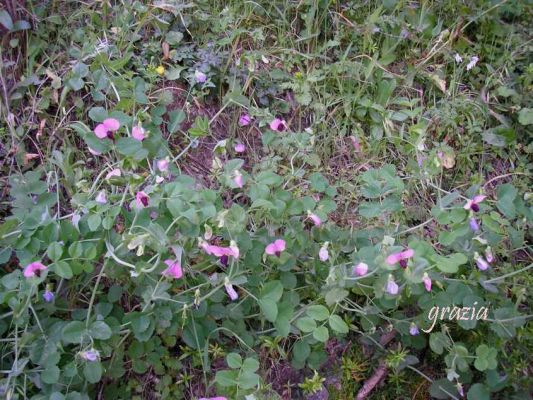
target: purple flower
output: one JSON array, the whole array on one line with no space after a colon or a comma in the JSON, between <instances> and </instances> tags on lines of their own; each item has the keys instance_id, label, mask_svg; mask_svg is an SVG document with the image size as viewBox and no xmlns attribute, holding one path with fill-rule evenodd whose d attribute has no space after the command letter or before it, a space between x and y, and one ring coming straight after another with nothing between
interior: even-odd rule
<instances>
[{"instance_id":1,"label":"purple flower","mask_svg":"<svg viewBox=\"0 0 533 400\"><path fill-rule=\"evenodd\" d=\"M418 326L414 323L411 323L409 331L410 335L415 336L420 334Z\"/></svg>"},{"instance_id":2,"label":"purple flower","mask_svg":"<svg viewBox=\"0 0 533 400\"><path fill-rule=\"evenodd\" d=\"M226 277L225 288L227 293L231 300L234 301L238 299L238 294L231 283L230 283L228 279Z\"/></svg>"},{"instance_id":3,"label":"purple flower","mask_svg":"<svg viewBox=\"0 0 533 400\"><path fill-rule=\"evenodd\" d=\"M43 298L45 302L49 303L53 301L55 296L53 295L55 294L47 289L46 290L43 295Z\"/></svg>"},{"instance_id":4,"label":"purple flower","mask_svg":"<svg viewBox=\"0 0 533 400\"><path fill-rule=\"evenodd\" d=\"M139 191L136 195L136 204L138 208L144 207L148 207L149 203L149 196L143 191Z\"/></svg>"},{"instance_id":5,"label":"purple flower","mask_svg":"<svg viewBox=\"0 0 533 400\"><path fill-rule=\"evenodd\" d=\"M472 199L468 199L464 207L465 210L471 210L475 212L479 212L479 203L483 201L486 197L487 196L481 195L477 195Z\"/></svg>"},{"instance_id":6,"label":"purple flower","mask_svg":"<svg viewBox=\"0 0 533 400\"><path fill-rule=\"evenodd\" d=\"M206 74L198 70L196 70L194 74L195 79L197 83L202 83L206 82L207 78Z\"/></svg>"},{"instance_id":7,"label":"purple flower","mask_svg":"<svg viewBox=\"0 0 533 400\"><path fill-rule=\"evenodd\" d=\"M103 190L97 194L97 195L95 199L96 202L100 204L105 204L107 203L107 199L106 192Z\"/></svg>"},{"instance_id":8,"label":"purple flower","mask_svg":"<svg viewBox=\"0 0 533 400\"><path fill-rule=\"evenodd\" d=\"M328 260L329 259L328 244L330 243L326 242L325 242L323 246L320 248L319 253L319 257L322 262L324 262Z\"/></svg>"},{"instance_id":9,"label":"purple flower","mask_svg":"<svg viewBox=\"0 0 533 400\"><path fill-rule=\"evenodd\" d=\"M251 117L247 113L243 113L239 118L239 120L238 124L241 126L245 126L249 125L251 121Z\"/></svg>"},{"instance_id":10,"label":"purple flower","mask_svg":"<svg viewBox=\"0 0 533 400\"><path fill-rule=\"evenodd\" d=\"M488 269L489 265L486 260L482 257L476 252L474 255L474 258L476 262L478 268L483 271Z\"/></svg>"},{"instance_id":11,"label":"purple flower","mask_svg":"<svg viewBox=\"0 0 533 400\"><path fill-rule=\"evenodd\" d=\"M243 153L247 150L246 149L245 145L241 143L236 143L234 147L235 152L239 153Z\"/></svg>"},{"instance_id":12,"label":"purple flower","mask_svg":"<svg viewBox=\"0 0 533 400\"><path fill-rule=\"evenodd\" d=\"M80 353L80 356L87 361L93 362L98 360L100 357L100 355L98 351L94 349L90 349L92 350L85 351Z\"/></svg>"},{"instance_id":13,"label":"purple flower","mask_svg":"<svg viewBox=\"0 0 533 400\"><path fill-rule=\"evenodd\" d=\"M394 295L398 294L399 288L394 279L392 275L389 275L389 277L388 281L386 285L386 292L392 295Z\"/></svg>"},{"instance_id":14,"label":"purple flower","mask_svg":"<svg viewBox=\"0 0 533 400\"><path fill-rule=\"evenodd\" d=\"M474 232L480 231L479 230L480 228L478 223L476 219L477 218L472 217L469 219L469 223L470 229Z\"/></svg>"}]
</instances>

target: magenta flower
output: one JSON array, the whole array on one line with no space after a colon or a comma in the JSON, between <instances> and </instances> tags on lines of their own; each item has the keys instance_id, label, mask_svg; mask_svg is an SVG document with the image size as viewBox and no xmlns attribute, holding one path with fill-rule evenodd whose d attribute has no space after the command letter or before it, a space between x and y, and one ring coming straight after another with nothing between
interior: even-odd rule
<instances>
[{"instance_id":1,"label":"magenta flower","mask_svg":"<svg viewBox=\"0 0 533 400\"><path fill-rule=\"evenodd\" d=\"M474 232L480 231L479 230L480 228L478 223L476 219L476 218L473 217L469 219L469 223L470 229Z\"/></svg>"},{"instance_id":2,"label":"magenta flower","mask_svg":"<svg viewBox=\"0 0 533 400\"><path fill-rule=\"evenodd\" d=\"M48 267L39 262L32 262L25 267L23 273L24 277L29 278L36 277L40 277L41 273L41 271L46 271Z\"/></svg>"},{"instance_id":3,"label":"magenta flower","mask_svg":"<svg viewBox=\"0 0 533 400\"><path fill-rule=\"evenodd\" d=\"M157 161L156 163L159 170L159 171L163 172L167 172L169 167L169 161L168 157Z\"/></svg>"},{"instance_id":4,"label":"magenta flower","mask_svg":"<svg viewBox=\"0 0 533 400\"><path fill-rule=\"evenodd\" d=\"M360 263L354 266L353 269L353 273L358 276L363 276L367 274L368 270L368 266L366 263L362 262L360 262Z\"/></svg>"},{"instance_id":5,"label":"magenta flower","mask_svg":"<svg viewBox=\"0 0 533 400\"><path fill-rule=\"evenodd\" d=\"M409 331L410 335L414 336L419 335L419 329L415 323L411 323Z\"/></svg>"},{"instance_id":6,"label":"magenta flower","mask_svg":"<svg viewBox=\"0 0 533 400\"><path fill-rule=\"evenodd\" d=\"M275 118L270 124L270 128L275 131L282 132L286 130L287 128L286 122L285 121L278 118Z\"/></svg>"},{"instance_id":7,"label":"magenta flower","mask_svg":"<svg viewBox=\"0 0 533 400\"><path fill-rule=\"evenodd\" d=\"M329 242L325 242L323 246L320 248L319 253L319 259L323 262L327 261L329 259L329 255L328 248Z\"/></svg>"},{"instance_id":8,"label":"magenta flower","mask_svg":"<svg viewBox=\"0 0 533 400\"><path fill-rule=\"evenodd\" d=\"M112 139L113 137L113 132L117 131L120 127L120 123L117 119L111 118L106 118L102 123L97 125L94 130L96 136L101 139L108 137Z\"/></svg>"},{"instance_id":9,"label":"magenta flower","mask_svg":"<svg viewBox=\"0 0 533 400\"><path fill-rule=\"evenodd\" d=\"M266 247L265 251L267 255L275 255L280 258L281 252L285 251L286 246L286 242L282 239L277 239L272 243L266 246Z\"/></svg>"},{"instance_id":10,"label":"magenta flower","mask_svg":"<svg viewBox=\"0 0 533 400\"><path fill-rule=\"evenodd\" d=\"M148 207L149 203L149 196L143 191L139 191L136 195L136 204L138 208L144 207Z\"/></svg>"},{"instance_id":11,"label":"magenta flower","mask_svg":"<svg viewBox=\"0 0 533 400\"><path fill-rule=\"evenodd\" d=\"M87 361L93 362L97 361L100 357L100 355L98 351L94 349L90 349L92 350L85 351L80 353L80 356Z\"/></svg>"},{"instance_id":12,"label":"magenta flower","mask_svg":"<svg viewBox=\"0 0 533 400\"><path fill-rule=\"evenodd\" d=\"M234 149L236 153L243 153L247 150L246 149L245 145L241 143L237 143L236 145L235 143Z\"/></svg>"},{"instance_id":13,"label":"magenta flower","mask_svg":"<svg viewBox=\"0 0 533 400\"><path fill-rule=\"evenodd\" d=\"M494 260L494 256L492 252L492 250L490 246L488 246L485 250L485 257L488 263L492 263Z\"/></svg>"},{"instance_id":14,"label":"magenta flower","mask_svg":"<svg viewBox=\"0 0 533 400\"><path fill-rule=\"evenodd\" d=\"M398 294L399 288L394 279L392 275L389 275L389 277L388 281L386 285L386 292L392 295L394 295Z\"/></svg>"},{"instance_id":15,"label":"magenta flower","mask_svg":"<svg viewBox=\"0 0 533 400\"><path fill-rule=\"evenodd\" d=\"M430 292L432 288L432 281L428 275L427 273L424 273L422 280L424 284L426 291Z\"/></svg>"},{"instance_id":16,"label":"magenta flower","mask_svg":"<svg viewBox=\"0 0 533 400\"><path fill-rule=\"evenodd\" d=\"M229 281L227 277L224 285L227 293L231 300L234 301L238 299L238 294L231 283Z\"/></svg>"},{"instance_id":17,"label":"magenta flower","mask_svg":"<svg viewBox=\"0 0 533 400\"><path fill-rule=\"evenodd\" d=\"M312 221L315 226L320 226L322 222L320 218L315 214L308 211L308 218Z\"/></svg>"},{"instance_id":18,"label":"magenta flower","mask_svg":"<svg viewBox=\"0 0 533 400\"><path fill-rule=\"evenodd\" d=\"M242 126L246 126L250 124L251 120L251 118L247 113L243 113L239 118L239 120L238 124L242 127Z\"/></svg>"},{"instance_id":19,"label":"magenta flower","mask_svg":"<svg viewBox=\"0 0 533 400\"><path fill-rule=\"evenodd\" d=\"M465 210L471 210L475 212L479 212L479 203L483 201L486 197L487 196L481 195L477 195L472 199L468 199L464 207Z\"/></svg>"},{"instance_id":20,"label":"magenta flower","mask_svg":"<svg viewBox=\"0 0 533 400\"><path fill-rule=\"evenodd\" d=\"M412 257L413 257L414 253L414 249L406 249L406 250L389 255L386 259L386 263L390 265L395 265L393 264L400 263L401 268L406 268L407 266L407 260Z\"/></svg>"},{"instance_id":21,"label":"magenta flower","mask_svg":"<svg viewBox=\"0 0 533 400\"><path fill-rule=\"evenodd\" d=\"M106 204L107 202L107 196L105 191L103 190L97 194L97 195L95 199L96 202L100 204Z\"/></svg>"},{"instance_id":22,"label":"magenta flower","mask_svg":"<svg viewBox=\"0 0 533 400\"><path fill-rule=\"evenodd\" d=\"M229 247L224 247L213 245L211 245L206 242L202 242L200 246L202 247L207 254L216 256L220 258L224 256L231 256L235 258L239 258L240 254L239 249L234 241L231 241Z\"/></svg>"},{"instance_id":23,"label":"magenta flower","mask_svg":"<svg viewBox=\"0 0 533 400\"><path fill-rule=\"evenodd\" d=\"M181 265L179 261L180 260L174 260L168 259L163 262L168 266L162 273L162 275L173 278L178 279L180 279L183 275L183 273Z\"/></svg>"},{"instance_id":24,"label":"magenta flower","mask_svg":"<svg viewBox=\"0 0 533 400\"><path fill-rule=\"evenodd\" d=\"M202 83L206 82L207 78L206 74L198 70L196 70L194 75L197 83Z\"/></svg>"},{"instance_id":25,"label":"magenta flower","mask_svg":"<svg viewBox=\"0 0 533 400\"><path fill-rule=\"evenodd\" d=\"M201 398L197 400L227 400L227 398L222 396L216 396L218 397L205 398Z\"/></svg>"},{"instance_id":26,"label":"magenta flower","mask_svg":"<svg viewBox=\"0 0 533 400\"><path fill-rule=\"evenodd\" d=\"M132 129L132 136L135 140L142 141L145 139L145 130L140 126L134 126Z\"/></svg>"},{"instance_id":27,"label":"magenta flower","mask_svg":"<svg viewBox=\"0 0 533 400\"><path fill-rule=\"evenodd\" d=\"M116 168L112 170L107 174L105 179L108 180L112 178L113 177L121 177L122 174L120 169Z\"/></svg>"},{"instance_id":28,"label":"magenta flower","mask_svg":"<svg viewBox=\"0 0 533 400\"><path fill-rule=\"evenodd\" d=\"M474 254L474 258L476 262L478 268L483 271L488 269L489 265L487 261L476 252Z\"/></svg>"}]
</instances>

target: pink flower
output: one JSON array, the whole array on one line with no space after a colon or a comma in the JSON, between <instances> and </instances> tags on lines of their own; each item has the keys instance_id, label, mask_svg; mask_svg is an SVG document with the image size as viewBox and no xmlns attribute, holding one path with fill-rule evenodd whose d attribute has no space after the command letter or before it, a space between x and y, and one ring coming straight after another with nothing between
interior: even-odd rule
<instances>
[{"instance_id":1,"label":"pink flower","mask_svg":"<svg viewBox=\"0 0 533 400\"><path fill-rule=\"evenodd\" d=\"M412 257L413 257L414 253L414 249L406 249L406 250L389 255L386 259L386 263L390 265L393 265L399 262L402 268L406 268L407 266L407 260Z\"/></svg>"},{"instance_id":2,"label":"pink flower","mask_svg":"<svg viewBox=\"0 0 533 400\"><path fill-rule=\"evenodd\" d=\"M229 247L220 247L222 246L211 245L206 242L201 242L201 246L207 254L217 256L215 257L231 256L235 258L239 258L240 254L239 248L237 247L236 243L232 241Z\"/></svg>"},{"instance_id":3,"label":"pink flower","mask_svg":"<svg viewBox=\"0 0 533 400\"><path fill-rule=\"evenodd\" d=\"M482 257L476 252L474 255L474 258L476 262L478 268L483 271L488 269L489 265L486 260Z\"/></svg>"},{"instance_id":4,"label":"pink flower","mask_svg":"<svg viewBox=\"0 0 533 400\"><path fill-rule=\"evenodd\" d=\"M275 131L281 132L287 129L287 126L285 121L278 118L275 118L270 124L270 128Z\"/></svg>"},{"instance_id":5,"label":"pink flower","mask_svg":"<svg viewBox=\"0 0 533 400\"><path fill-rule=\"evenodd\" d=\"M137 207L141 208L142 207L148 207L149 201L149 196L143 191L139 191L136 195L136 203Z\"/></svg>"},{"instance_id":6,"label":"pink flower","mask_svg":"<svg viewBox=\"0 0 533 400\"><path fill-rule=\"evenodd\" d=\"M233 180L235 184L238 188L242 188L244 186L243 179L242 175L241 174L237 169L234 173L234 177Z\"/></svg>"},{"instance_id":7,"label":"pink flower","mask_svg":"<svg viewBox=\"0 0 533 400\"><path fill-rule=\"evenodd\" d=\"M196 70L194 75L197 83L202 83L206 82L207 78L206 74L198 70Z\"/></svg>"},{"instance_id":8,"label":"pink flower","mask_svg":"<svg viewBox=\"0 0 533 400\"><path fill-rule=\"evenodd\" d=\"M112 138L113 137L112 132L113 132L117 131L120 127L120 122L116 119L112 118L108 118L103 121L103 123L99 124L95 127L94 132L97 137L101 139L108 137Z\"/></svg>"},{"instance_id":9,"label":"pink flower","mask_svg":"<svg viewBox=\"0 0 533 400\"><path fill-rule=\"evenodd\" d=\"M390 276L389 274L389 279L386 286L386 292L392 295L394 295L398 294L399 288L394 279L391 274Z\"/></svg>"},{"instance_id":10,"label":"pink flower","mask_svg":"<svg viewBox=\"0 0 533 400\"><path fill-rule=\"evenodd\" d=\"M311 220L315 226L320 226L322 222L320 218L315 214L314 214L309 211L308 212L308 218L311 219Z\"/></svg>"},{"instance_id":11,"label":"pink flower","mask_svg":"<svg viewBox=\"0 0 533 400\"><path fill-rule=\"evenodd\" d=\"M479 203L483 201L486 197L487 196L481 195L477 195L472 199L468 199L464 207L465 210L471 210L475 212L479 212Z\"/></svg>"},{"instance_id":12,"label":"pink flower","mask_svg":"<svg viewBox=\"0 0 533 400\"><path fill-rule=\"evenodd\" d=\"M241 126L245 126L249 125L251 121L251 117L246 113L244 113L239 117L239 122L237 123Z\"/></svg>"},{"instance_id":13,"label":"pink flower","mask_svg":"<svg viewBox=\"0 0 533 400\"><path fill-rule=\"evenodd\" d=\"M245 145L241 143L237 143L234 147L235 152L239 153L243 153L247 150L246 149Z\"/></svg>"},{"instance_id":14,"label":"pink flower","mask_svg":"<svg viewBox=\"0 0 533 400\"><path fill-rule=\"evenodd\" d=\"M41 271L46 271L47 267L41 263L39 262L32 262L25 267L23 273L24 277L29 278L36 277L40 277L41 273Z\"/></svg>"},{"instance_id":15,"label":"pink flower","mask_svg":"<svg viewBox=\"0 0 533 400\"><path fill-rule=\"evenodd\" d=\"M168 171L169 165L169 159L167 158L166 158L156 161L157 167L161 172L165 172Z\"/></svg>"},{"instance_id":16,"label":"pink flower","mask_svg":"<svg viewBox=\"0 0 533 400\"><path fill-rule=\"evenodd\" d=\"M168 259L163 262L169 267L163 271L162 275L169 277L175 278L176 279L180 279L183 275L182 267L181 266L179 261L177 260L173 261L173 260Z\"/></svg>"},{"instance_id":17,"label":"pink flower","mask_svg":"<svg viewBox=\"0 0 533 400\"><path fill-rule=\"evenodd\" d=\"M132 129L132 136L135 140L142 141L145 139L145 131L142 127L138 126L134 126Z\"/></svg>"},{"instance_id":18,"label":"pink flower","mask_svg":"<svg viewBox=\"0 0 533 400\"><path fill-rule=\"evenodd\" d=\"M105 204L107 203L107 199L106 192L103 190L97 194L97 195L95 199L96 202L100 204Z\"/></svg>"},{"instance_id":19,"label":"pink flower","mask_svg":"<svg viewBox=\"0 0 533 400\"><path fill-rule=\"evenodd\" d=\"M430 292L432 288L432 282L430 278L427 273L424 273L422 280L424 284L426 291Z\"/></svg>"},{"instance_id":20,"label":"pink flower","mask_svg":"<svg viewBox=\"0 0 533 400\"><path fill-rule=\"evenodd\" d=\"M231 283L230 284L228 280L227 279L226 277L225 288L227 293L232 301L234 301L238 299L238 294Z\"/></svg>"},{"instance_id":21,"label":"pink flower","mask_svg":"<svg viewBox=\"0 0 533 400\"><path fill-rule=\"evenodd\" d=\"M107 174L105 179L108 180L112 178L113 177L120 177L121 175L121 170L117 168L116 168L112 170Z\"/></svg>"},{"instance_id":22,"label":"pink flower","mask_svg":"<svg viewBox=\"0 0 533 400\"><path fill-rule=\"evenodd\" d=\"M360 263L354 266L353 271L355 275L359 276L363 276L367 274L368 270L368 266L366 263L362 262L360 262Z\"/></svg>"},{"instance_id":23,"label":"pink flower","mask_svg":"<svg viewBox=\"0 0 533 400\"><path fill-rule=\"evenodd\" d=\"M267 255L275 255L279 257L280 257L281 253L285 250L286 246L286 242L282 239L277 239L272 243L266 246L266 247L265 251Z\"/></svg>"},{"instance_id":24,"label":"pink flower","mask_svg":"<svg viewBox=\"0 0 533 400\"><path fill-rule=\"evenodd\" d=\"M320 248L319 253L319 257L322 262L324 262L328 260L329 258L329 253L327 248L329 243L328 242L324 242L326 243Z\"/></svg>"},{"instance_id":25,"label":"pink flower","mask_svg":"<svg viewBox=\"0 0 533 400\"><path fill-rule=\"evenodd\" d=\"M218 397L205 398L201 398L197 400L227 400L227 398L222 396L216 396Z\"/></svg>"}]
</instances>

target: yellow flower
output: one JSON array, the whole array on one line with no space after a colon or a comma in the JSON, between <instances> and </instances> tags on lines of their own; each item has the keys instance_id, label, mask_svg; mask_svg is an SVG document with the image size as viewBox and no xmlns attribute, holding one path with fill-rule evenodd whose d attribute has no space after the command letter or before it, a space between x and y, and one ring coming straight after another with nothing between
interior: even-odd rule
<instances>
[{"instance_id":1,"label":"yellow flower","mask_svg":"<svg viewBox=\"0 0 533 400\"><path fill-rule=\"evenodd\" d=\"M156 68L156 71L159 75L163 75L165 73L165 69L164 66L161 65Z\"/></svg>"}]
</instances>

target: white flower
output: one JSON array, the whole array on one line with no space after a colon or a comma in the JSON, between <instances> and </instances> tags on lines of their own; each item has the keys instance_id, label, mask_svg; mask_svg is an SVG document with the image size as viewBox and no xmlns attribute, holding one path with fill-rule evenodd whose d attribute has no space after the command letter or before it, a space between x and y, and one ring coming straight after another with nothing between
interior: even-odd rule
<instances>
[{"instance_id":1,"label":"white flower","mask_svg":"<svg viewBox=\"0 0 533 400\"><path fill-rule=\"evenodd\" d=\"M97 194L97 195L95 199L96 202L100 204L105 204L107 203L107 199L106 192L103 190Z\"/></svg>"},{"instance_id":2,"label":"white flower","mask_svg":"<svg viewBox=\"0 0 533 400\"><path fill-rule=\"evenodd\" d=\"M467 65L466 68L468 71L475 67L478 61L479 61L479 57L475 56L472 56L474 57L471 57L470 61Z\"/></svg>"},{"instance_id":3,"label":"white flower","mask_svg":"<svg viewBox=\"0 0 533 400\"><path fill-rule=\"evenodd\" d=\"M454 57L455 60L458 64L462 62L463 60L463 59L457 52Z\"/></svg>"}]
</instances>

